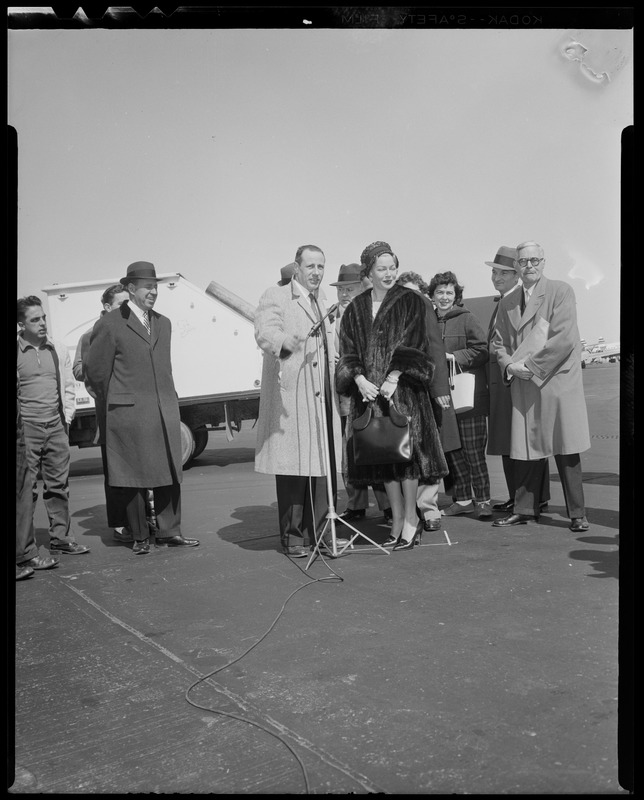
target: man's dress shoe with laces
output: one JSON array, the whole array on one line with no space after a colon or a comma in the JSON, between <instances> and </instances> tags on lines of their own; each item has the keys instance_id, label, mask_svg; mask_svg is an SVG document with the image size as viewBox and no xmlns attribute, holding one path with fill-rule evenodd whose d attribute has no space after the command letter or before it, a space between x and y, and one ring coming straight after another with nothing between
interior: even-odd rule
<instances>
[{"instance_id":1,"label":"man's dress shoe with laces","mask_svg":"<svg viewBox=\"0 0 644 800\"><path fill-rule=\"evenodd\" d=\"M17 566L31 568L34 570L40 570L51 569L57 567L59 563L58 559L54 557L48 557L39 555L22 562Z\"/></svg>"},{"instance_id":2,"label":"man's dress shoe with laces","mask_svg":"<svg viewBox=\"0 0 644 800\"><path fill-rule=\"evenodd\" d=\"M23 567L16 565L16 580L23 580L32 577L34 574L34 569L30 567Z\"/></svg>"},{"instance_id":3,"label":"man's dress shoe with laces","mask_svg":"<svg viewBox=\"0 0 644 800\"><path fill-rule=\"evenodd\" d=\"M331 535L325 535L320 542L319 551L329 555L333 555L332 539ZM347 539L336 536L336 547L339 548L345 547L350 541ZM316 548L312 545L311 550L313 550Z\"/></svg>"},{"instance_id":4,"label":"man's dress shoe with laces","mask_svg":"<svg viewBox=\"0 0 644 800\"><path fill-rule=\"evenodd\" d=\"M157 534L156 543L158 546L179 547L194 547L200 544L199 540L184 537L180 535L176 535L168 537L159 537Z\"/></svg>"},{"instance_id":5,"label":"man's dress shoe with laces","mask_svg":"<svg viewBox=\"0 0 644 800\"><path fill-rule=\"evenodd\" d=\"M573 518L569 527L570 530L574 532L581 532L589 530L589 524L586 517L584 516L577 518Z\"/></svg>"},{"instance_id":6,"label":"man's dress shoe with laces","mask_svg":"<svg viewBox=\"0 0 644 800\"><path fill-rule=\"evenodd\" d=\"M145 539L141 540L135 540L133 547L133 554L149 554L151 549L149 539Z\"/></svg>"},{"instance_id":7,"label":"man's dress shoe with laces","mask_svg":"<svg viewBox=\"0 0 644 800\"><path fill-rule=\"evenodd\" d=\"M499 527L507 527L526 524L530 521L538 521L538 518L530 515L516 514L511 514L509 516L495 520L492 524L492 526Z\"/></svg>"},{"instance_id":8,"label":"man's dress shoe with laces","mask_svg":"<svg viewBox=\"0 0 644 800\"><path fill-rule=\"evenodd\" d=\"M511 513L514 508L514 501L510 499L503 503L497 503L492 506L492 510L506 512ZM548 511L548 501L542 501L539 506L539 511Z\"/></svg>"},{"instance_id":9,"label":"man's dress shoe with laces","mask_svg":"<svg viewBox=\"0 0 644 800\"><path fill-rule=\"evenodd\" d=\"M90 552L90 550L87 546L74 542L51 541L49 549L51 553L78 554L82 554Z\"/></svg>"},{"instance_id":10,"label":"man's dress shoe with laces","mask_svg":"<svg viewBox=\"0 0 644 800\"><path fill-rule=\"evenodd\" d=\"M423 522L423 530L427 532L436 531L441 529L441 519L425 519Z\"/></svg>"},{"instance_id":11,"label":"man's dress shoe with laces","mask_svg":"<svg viewBox=\"0 0 644 800\"><path fill-rule=\"evenodd\" d=\"M287 546L283 546L283 550L284 554L291 558L300 558L307 557L309 554L305 548L300 545L291 545Z\"/></svg>"},{"instance_id":12,"label":"man's dress shoe with laces","mask_svg":"<svg viewBox=\"0 0 644 800\"><path fill-rule=\"evenodd\" d=\"M366 509L347 509L339 515L339 518L348 521L364 518L366 513Z\"/></svg>"}]
</instances>

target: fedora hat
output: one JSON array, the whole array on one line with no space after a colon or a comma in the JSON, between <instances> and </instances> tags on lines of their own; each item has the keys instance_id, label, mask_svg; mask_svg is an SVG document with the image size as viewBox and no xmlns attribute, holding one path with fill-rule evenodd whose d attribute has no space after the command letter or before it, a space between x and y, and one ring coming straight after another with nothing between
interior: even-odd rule
<instances>
[{"instance_id":1,"label":"fedora hat","mask_svg":"<svg viewBox=\"0 0 644 800\"><path fill-rule=\"evenodd\" d=\"M155 267L152 263L144 261L138 261L131 264L127 267L127 273L125 277L120 279L119 283L125 287L132 281L137 279L154 280L160 280L156 275Z\"/></svg>"},{"instance_id":2,"label":"fedora hat","mask_svg":"<svg viewBox=\"0 0 644 800\"><path fill-rule=\"evenodd\" d=\"M340 268L337 282L329 284L332 286L340 286L351 283L360 283L361 279L360 275L361 269L360 265L356 263L352 263L347 265L342 264Z\"/></svg>"},{"instance_id":3,"label":"fedora hat","mask_svg":"<svg viewBox=\"0 0 644 800\"><path fill-rule=\"evenodd\" d=\"M284 286L290 283L297 265L296 262L293 262L281 268L280 272L281 274L281 278L278 282L278 286Z\"/></svg>"},{"instance_id":4,"label":"fedora hat","mask_svg":"<svg viewBox=\"0 0 644 800\"><path fill-rule=\"evenodd\" d=\"M498 250L492 262L488 261L484 262L489 266L494 267L499 267L503 269L510 269L518 271L514 262L517 257L517 250L511 247L501 246Z\"/></svg>"}]
</instances>

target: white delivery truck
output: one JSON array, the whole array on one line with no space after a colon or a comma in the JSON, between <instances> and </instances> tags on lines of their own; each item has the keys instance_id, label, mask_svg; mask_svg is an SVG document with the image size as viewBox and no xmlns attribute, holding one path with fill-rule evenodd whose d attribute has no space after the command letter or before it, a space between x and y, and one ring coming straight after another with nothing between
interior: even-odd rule
<instances>
[{"instance_id":1,"label":"white delivery truck","mask_svg":"<svg viewBox=\"0 0 644 800\"><path fill-rule=\"evenodd\" d=\"M209 430L225 431L229 442L240 429L243 420L256 420L258 415L262 360L261 351L255 342L253 324L255 307L214 281L204 291L192 284L179 273L159 274L158 295L155 310L169 318L172 324L172 368L180 406L182 437L182 458L184 466L202 452L207 445ZM108 287L119 282L117 278L80 283L53 284L43 289L47 297L48 333L68 346L73 363L78 340L98 319L102 309L100 298ZM70 431L70 444L80 447L97 446L97 426L93 400L82 382L76 382L76 413Z\"/></svg>"}]
</instances>

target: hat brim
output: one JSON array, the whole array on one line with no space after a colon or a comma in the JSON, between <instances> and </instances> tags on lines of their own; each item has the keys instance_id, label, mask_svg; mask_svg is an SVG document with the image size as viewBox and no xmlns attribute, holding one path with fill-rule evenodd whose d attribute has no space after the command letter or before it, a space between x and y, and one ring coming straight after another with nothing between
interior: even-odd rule
<instances>
[{"instance_id":1,"label":"hat brim","mask_svg":"<svg viewBox=\"0 0 644 800\"><path fill-rule=\"evenodd\" d=\"M485 264L491 267L497 267L506 270L512 270L516 272L518 272L517 268L516 267L504 265L494 262L487 262L486 260Z\"/></svg>"},{"instance_id":2,"label":"hat brim","mask_svg":"<svg viewBox=\"0 0 644 800\"><path fill-rule=\"evenodd\" d=\"M339 282L331 283L328 285L337 287L338 286L343 286L355 284L361 284L361 280L362 279L358 278L355 280L343 281Z\"/></svg>"},{"instance_id":3,"label":"hat brim","mask_svg":"<svg viewBox=\"0 0 644 800\"><path fill-rule=\"evenodd\" d=\"M143 276L126 276L128 277L121 278L119 282L122 286L126 286L130 283L137 280L152 280L158 283L161 279L157 277L149 276L141 277Z\"/></svg>"}]
</instances>

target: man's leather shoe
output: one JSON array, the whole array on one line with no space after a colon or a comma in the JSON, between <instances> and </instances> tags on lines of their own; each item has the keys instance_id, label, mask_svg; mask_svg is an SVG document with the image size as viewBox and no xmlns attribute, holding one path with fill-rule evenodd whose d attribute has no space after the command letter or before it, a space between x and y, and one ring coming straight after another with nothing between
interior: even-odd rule
<instances>
[{"instance_id":1,"label":"man's leather shoe","mask_svg":"<svg viewBox=\"0 0 644 800\"><path fill-rule=\"evenodd\" d=\"M134 541L134 538L129 528L125 527L120 529L116 528L113 531L113 536L115 540L124 543L130 543Z\"/></svg>"},{"instance_id":2,"label":"man's leather shoe","mask_svg":"<svg viewBox=\"0 0 644 800\"><path fill-rule=\"evenodd\" d=\"M49 548L51 553L80 554L88 553L90 550L87 546L72 542L52 541Z\"/></svg>"},{"instance_id":3,"label":"man's leather shoe","mask_svg":"<svg viewBox=\"0 0 644 800\"><path fill-rule=\"evenodd\" d=\"M199 540L184 537L180 535L176 535L168 537L156 537L156 544L160 546L177 547L187 546L188 547L194 547L200 544Z\"/></svg>"},{"instance_id":4,"label":"man's leather shoe","mask_svg":"<svg viewBox=\"0 0 644 800\"><path fill-rule=\"evenodd\" d=\"M321 541L320 544L319 551L332 556L333 552L332 539L330 535L326 535ZM336 549L341 548L349 544L349 539L342 538L336 536ZM315 549L314 547L311 547L311 551Z\"/></svg>"},{"instance_id":5,"label":"man's leather shoe","mask_svg":"<svg viewBox=\"0 0 644 800\"><path fill-rule=\"evenodd\" d=\"M29 567L35 570L39 570L50 569L58 566L59 562L57 558L38 555L28 560L22 562L17 566L22 567Z\"/></svg>"},{"instance_id":6,"label":"man's leather shoe","mask_svg":"<svg viewBox=\"0 0 644 800\"><path fill-rule=\"evenodd\" d=\"M366 513L366 509L347 509L339 515L339 518L348 521L364 518Z\"/></svg>"},{"instance_id":7,"label":"man's leather shoe","mask_svg":"<svg viewBox=\"0 0 644 800\"><path fill-rule=\"evenodd\" d=\"M283 550L284 554L291 558L298 558L307 557L308 553L306 549L302 546L298 545L290 545L288 546L283 546Z\"/></svg>"},{"instance_id":8,"label":"man's leather shoe","mask_svg":"<svg viewBox=\"0 0 644 800\"><path fill-rule=\"evenodd\" d=\"M492 526L499 527L506 527L525 524L529 521L539 521L534 517L529 515L517 514L511 514L509 516L495 520L492 524Z\"/></svg>"},{"instance_id":9,"label":"man's leather shoe","mask_svg":"<svg viewBox=\"0 0 644 800\"><path fill-rule=\"evenodd\" d=\"M142 540L135 540L133 547L133 554L150 554L150 543L149 539L144 539Z\"/></svg>"},{"instance_id":10,"label":"man's leather shoe","mask_svg":"<svg viewBox=\"0 0 644 800\"><path fill-rule=\"evenodd\" d=\"M441 529L441 519L425 519L423 523L423 530L427 532L436 531Z\"/></svg>"},{"instance_id":11,"label":"man's leather shoe","mask_svg":"<svg viewBox=\"0 0 644 800\"><path fill-rule=\"evenodd\" d=\"M34 569L30 567L23 567L16 565L16 580L23 580L30 577L34 575Z\"/></svg>"},{"instance_id":12,"label":"man's leather shoe","mask_svg":"<svg viewBox=\"0 0 644 800\"><path fill-rule=\"evenodd\" d=\"M569 527L571 531L576 532L581 532L589 530L589 524L586 517L584 516L579 518L573 518Z\"/></svg>"},{"instance_id":13,"label":"man's leather shoe","mask_svg":"<svg viewBox=\"0 0 644 800\"><path fill-rule=\"evenodd\" d=\"M497 503L492 506L493 511L499 511L512 512L514 508L514 501L510 499L503 503ZM548 511L548 501L544 501L540 503L539 510L542 511Z\"/></svg>"}]
</instances>

